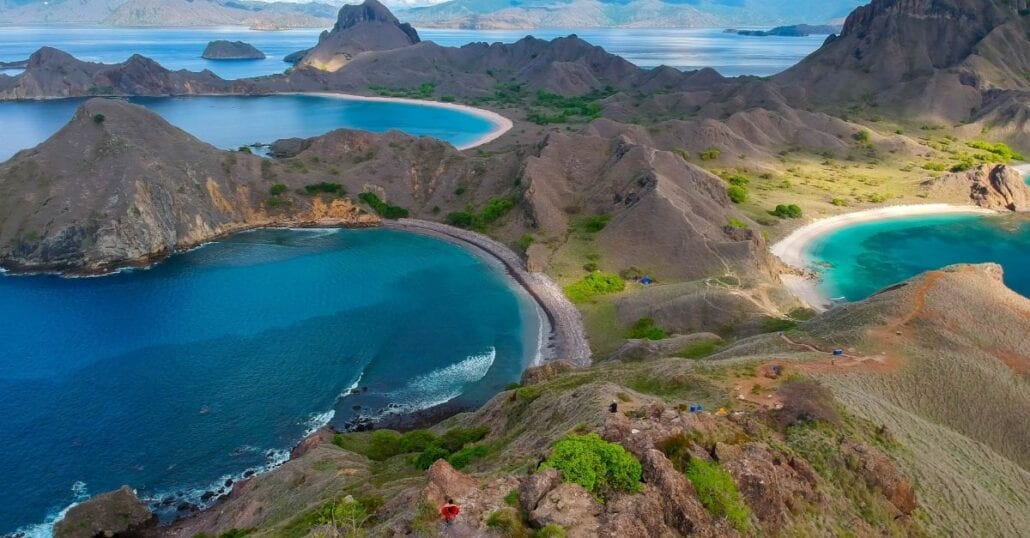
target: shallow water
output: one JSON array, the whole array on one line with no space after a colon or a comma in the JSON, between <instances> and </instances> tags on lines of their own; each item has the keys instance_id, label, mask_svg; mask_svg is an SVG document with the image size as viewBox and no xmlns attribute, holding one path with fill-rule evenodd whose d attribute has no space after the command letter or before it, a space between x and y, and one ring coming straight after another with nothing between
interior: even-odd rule
<instances>
[{"instance_id":1,"label":"shallow water","mask_svg":"<svg viewBox=\"0 0 1030 538\"><path fill-rule=\"evenodd\" d=\"M123 62L134 52L150 57L169 69L210 70L224 78L233 79L282 73L289 66L281 60L287 54L314 46L321 29L306 29L277 32L252 31L242 28L196 28L176 29L154 28L117 28L113 29L73 28L0 27L0 61L21 61L43 46L54 46L85 60L108 63ZM820 46L827 36L789 37L756 37L725 33L722 29L572 29L494 30L418 29L422 39L448 46L459 46L473 42L514 42L528 34L547 39L574 34L642 67L652 67L663 64L682 69L714 68L726 76L751 75L768 76L786 69ZM210 61L199 58L208 42L215 39L240 40L253 44L269 57L264 60L240 61Z\"/></svg>"},{"instance_id":2,"label":"shallow water","mask_svg":"<svg viewBox=\"0 0 1030 538\"><path fill-rule=\"evenodd\" d=\"M399 130L415 136L430 136L461 147L472 143L495 128L492 122L480 116L459 110L418 104L322 97L309 95L239 96L155 98L133 98L129 101L145 106L162 116L168 121L204 141L224 149L232 149L257 142L270 143L281 138L317 136L338 128L350 128L376 132ZM82 99L64 99L47 101L0 102L0 162L9 158L19 150L34 147L57 131L70 120Z\"/></svg>"},{"instance_id":3,"label":"shallow water","mask_svg":"<svg viewBox=\"0 0 1030 538\"><path fill-rule=\"evenodd\" d=\"M534 354L538 328L536 307L502 272L454 245L426 237L386 230L265 230L242 234L175 257L150 269L97 278L71 279L43 276L0 278L0 299L6 320L0 327L0 481L0 534L43 521L76 499L129 484L147 499L196 500L210 485L275 462L308 431L332 418L338 424L358 414L377 415L394 403L393 412L421 408L457 397L466 404L479 404L516 379ZM358 395L345 395L353 386L368 387Z\"/></svg>"},{"instance_id":4,"label":"shallow water","mask_svg":"<svg viewBox=\"0 0 1030 538\"><path fill-rule=\"evenodd\" d=\"M926 271L958 263L974 263L993 262L1001 264L1005 272L1005 283L1018 293L1030 298L1030 217L1016 215L1006 216L949 215L945 216L903 218L853 225L828 234L812 244L809 249L809 255L822 276L821 290L825 296L848 301L861 300L884 288Z\"/></svg>"}]
</instances>

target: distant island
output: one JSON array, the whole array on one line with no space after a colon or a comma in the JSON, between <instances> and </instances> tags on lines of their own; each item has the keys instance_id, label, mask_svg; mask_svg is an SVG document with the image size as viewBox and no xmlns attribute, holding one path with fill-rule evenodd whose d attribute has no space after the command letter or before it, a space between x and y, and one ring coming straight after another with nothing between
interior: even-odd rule
<instances>
[{"instance_id":1,"label":"distant island","mask_svg":"<svg viewBox=\"0 0 1030 538\"><path fill-rule=\"evenodd\" d=\"M759 30L748 30L726 29L724 33L730 33L739 35L764 37L769 36L794 37L806 37L810 35L827 35L836 34L840 32L843 27L835 25L817 25L800 24L788 26L779 26L767 31Z\"/></svg>"},{"instance_id":2,"label":"distant island","mask_svg":"<svg viewBox=\"0 0 1030 538\"><path fill-rule=\"evenodd\" d=\"M248 60L265 59L266 55L251 44L241 41L216 40L209 42L201 57L210 60Z\"/></svg>"}]
</instances>

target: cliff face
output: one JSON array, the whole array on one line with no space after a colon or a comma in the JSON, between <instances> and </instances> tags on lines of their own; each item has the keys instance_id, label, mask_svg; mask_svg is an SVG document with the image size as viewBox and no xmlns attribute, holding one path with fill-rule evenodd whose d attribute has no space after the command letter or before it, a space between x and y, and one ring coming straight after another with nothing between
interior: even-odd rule
<instances>
[{"instance_id":1,"label":"cliff face","mask_svg":"<svg viewBox=\"0 0 1030 538\"><path fill-rule=\"evenodd\" d=\"M958 201L965 203L971 202L984 208L1013 211L1030 211L1030 188L1016 169L1008 166L983 164L971 170L950 174L924 182L921 187L939 197L952 197Z\"/></svg>"},{"instance_id":2,"label":"cliff face","mask_svg":"<svg viewBox=\"0 0 1030 538\"><path fill-rule=\"evenodd\" d=\"M366 0L360 5L345 5L340 10L337 22L331 30L322 33L316 46L308 51L300 61L298 66L308 66L324 71L335 72L348 63L358 54L369 51L396 49L412 45L420 41L418 34L412 26L406 23L402 24L388 9L376 0Z\"/></svg>"},{"instance_id":3,"label":"cliff face","mask_svg":"<svg viewBox=\"0 0 1030 538\"><path fill-rule=\"evenodd\" d=\"M229 232L253 226L324 221L360 224L367 221L358 209L342 200L326 204L317 199L301 200L287 212L269 212L263 205L272 182L262 170L261 158L243 153L221 151L196 139L143 108L117 100L92 99L81 106L70 123L38 147L21 152L0 166L0 265L28 271L47 270L93 272L136 263L144 263L178 249L195 245Z\"/></svg>"},{"instance_id":4,"label":"cliff face","mask_svg":"<svg viewBox=\"0 0 1030 538\"><path fill-rule=\"evenodd\" d=\"M847 18L842 33L796 66L775 77L776 82L801 88L813 103L844 105L849 102L867 100L902 110L914 116L946 118L955 122L974 119L992 91L1030 91L1030 82L1024 74L1030 70L1030 44L1026 37L1030 24L1030 18L1022 14L1028 5L1026 1L974 0L877 0L857 9Z\"/></svg>"}]
</instances>

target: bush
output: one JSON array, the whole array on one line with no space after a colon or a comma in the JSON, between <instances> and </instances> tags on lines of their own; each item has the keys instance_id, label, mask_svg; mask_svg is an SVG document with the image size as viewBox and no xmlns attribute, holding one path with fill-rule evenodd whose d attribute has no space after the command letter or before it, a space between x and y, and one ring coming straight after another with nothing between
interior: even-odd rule
<instances>
[{"instance_id":1,"label":"bush","mask_svg":"<svg viewBox=\"0 0 1030 538\"><path fill-rule=\"evenodd\" d=\"M514 207L515 203L511 198L493 198L486 205L481 212L479 221L485 224L489 224L497 220L506 214Z\"/></svg>"},{"instance_id":2,"label":"bush","mask_svg":"<svg viewBox=\"0 0 1030 538\"><path fill-rule=\"evenodd\" d=\"M414 430L404 433L400 441L400 446L403 453L420 452L437 443L438 439L436 435L427 430Z\"/></svg>"},{"instance_id":3,"label":"bush","mask_svg":"<svg viewBox=\"0 0 1030 538\"><path fill-rule=\"evenodd\" d=\"M346 190L344 186L338 183L324 182L306 185L304 188L305 193L312 196L320 194L326 194L336 196L342 196L346 195Z\"/></svg>"},{"instance_id":4,"label":"bush","mask_svg":"<svg viewBox=\"0 0 1030 538\"><path fill-rule=\"evenodd\" d=\"M522 252L526 252L535 240L533 236L528 234L525 234L518 240L517 245Z\"/></svg>"},{"instance_id":5,"label":"bush","mask_svg":"<svg viewBox=\"0 0 1030 538\"><path fill-rule=\"evenodd\" d=\"M599 232L605 228L611 219L610 215L603 214L601 215L595 215L587 217L583 222L583 229L589 233L595 233Z\"/></svg>"},{"instance_id":6,"label":"bush","mask_svg":"<svg viewBox=\"0 0 1030 538\"><path fill-rule=\"evenodd\" d=\"M981 140L975 140L967 144L972 148L987 151L995 155L1006 162L1013 160L1025 160L1024 156L1014 150L1006 144L1001 142L996 143L992 143Z\"/></svg>"},{"instance_id":7,"label":"bush","mask_svg":"<svg viewBox=\"0 0 1030 538\"><path fill-rule=\"evenodd\" d=\"M466 444L480 441L488 435L490 431L488 427L482 427L464 428L458 427L448 430L444 435L440 437L439 444L451 453L461 450Z\"/></svg>"},{"instance_id":8,"label":"bush","mask_svg":"<svg viewBox=\"0 0 1030 538\"><path fill-rule=\"evenodd\" d=\"M732 175L725 179L730 185L734 185L744 187L746 187L750 182L749 178L742 175Z\"/></svg>"},{"instance_id":9,"label":"bush","mask_svg":"<svg viewBox=\"0 0 1030 538\"><path fill-rule=\"evenodd\" d=\"M460 186L455 189L454 193L456 196L460 196L464 194L466 192L466 188L462 186Z\"/></svg>"},{"instance_id":10,"label":"bush","mask_svg":"<svg viewBox=\"0 0 1030 538\"><path fill-rule=\"evenodd\" d=\"M486 520L487 527L502 536L509 538L528 538L532 535L517 511L511 508L503 508L491 513Z\"/></svg>"},{"instance_id":11,"label":"bush","mask_svg":"<svg viewBox=\"0 0 1030 538\"><path fill-rule=\"evenodd\" d=\"M446 223L450 225L462 228L471 228L475 222L475 215L464 211L459 212L453 212L448 214L445 218Z\"/></svg>"},{"instance_id":12,"label":"bush","mask_svg":"<svg viewBox=\"0 0 1030 538\"><path fill-rule=\"evenodd\" d=\"M579 281L564 288L565 293L572 302L585 302L596 296L620 292L625 289L625 281L619 276L614 274L601 272L596 272L591 274Z\"/></svg>"},{"instance_id":13,"label":"bush","mask_svg":"<svg viewBox=\"0 0 1030 538\"><path fill-rule=\"evenodd\" d=\"M253 153L251 148L248 146L244 145L239 147L237 151L242 153L251 154Z\"/></svg>"},{"instance_id":14,"label":"bush","mask_svg":"<svg viewBox=\"0 0 1030 538\"><path fill-rule=\"evenodd\" d=\"M103 114L94 114L92 118L94 123L97 124L103 124L106 119L105 115Z\"/></svg>"},{"instance_id":15,"label":"bush","mask_svg":"<svg viewBox=\"0 0 1030 538\"><path fill-rule=\"evenodd\" d=\"M434 445L421 452L415 461L416 467L422 470L425 470L432 466L432 464L441 459L447 459L451 453L442 447Z\"/></svg>"},{"instance_id":16,"label":"bush","mask_svg":"<svg viewBox=\"0 0 1030 538\"><path fill-rule=\"evenodd\" d=\"M535 532L534 538L566 538L566 532L562 527L554 523L550 523Z\"/></svg>"},{"instance_id":17,"label":"bush","mask_svg":"<svg viewBox=\"0 0 1030 538\"><path fill-rule=\"evenodd\" d=\"M394 456L404 453L401 441L402 437L399 433L389 430L377 430L372 433L368 450L366 455L370 459L378 461L382 461Z\"/></svg>"},{"instance_id":18,"label":"bush","mask_svg":"<svg viewBox=\"0 0 1030 538\"><path fill-rule=\"evenodd\" d=\"M835 206L841 207L845 207L849 205L847 201L844 199L839 197L835 197L831 200L831 204Z\"/></svg>"},{"instance_id":19,"label":"bush","mask_svg":"<svg viewBox=\"0 0 1030 538\"><path fill-rule=\"evenodd\" d=\"M448 462L457 469L461 469L467 466L475 459L481 458L487 454L487 448L482 445L477 445L465 448L464 448L456 452L449 457L448 458Z\"/></svg>"},{"instance_id":20,"label":"bush","mask_svg":"<svg viewBox=\"0 0 1030 538\"><path fill-rule=\"evenodd\" d=\"M702 505L716 518L725 517L733 527L742 532L747 531L751 525L751 514L749 509L742 499L732 476L717 463L708 461L698 458L692 458L688 461L685 471L686 475L694 485Z\"/></svg>"},{"instance_id":21,"label":"bush","mask_svg":"<svg viewBox=\"0 0 1030 538\"><path fill-rule=\"evenodd\" d=\"M277 196L286 193L288 189L286 185L278 183L271 186L269 190L270 195Z\"/></svg>"},{"instance_id":22,"label":"bush","mask_svg":"<svg viewBox=\"0 0 1030 538\"><path fill-rule=\"evenodd\" d=\"M739 229L747 229L749 225L745 222L733 217L729 219L728 225L732 228Z\"/></svg>"},{"instance_id":23,"label":"bush","mask_svg":"<svg viewBox=\"0 0 1030 538\"><path fill-rule=\"evenodd\" d=\"M381 216L388 219L406 218L409 214L408 210L404 208L388 204L379 199L377 195L371 192L364 192L359 195L359 199L371 207Z\"/></svg>"},{"instance_id":24,"label":"bush","mask_svg":"<svg viewBox=\"0 0 1030 538\"><path fill-rule=\"evenodd\" d=\"M738 204L742 203L747 200L748 194L746 188L736 185L730 185L727 190L727 194L731 201Z\"/></svg>"},{"instance_id":25,"label":"bush","mask_svg":"<svg viewBox=\"0 0 1030 538\"><path fill-rule=\"evenodd\" d=\"M621 445L604 441L595 432L587 435L571 435L563 439L556 444L549 458L541 465L545 468L553 468L562 472L564 480L577 483L596 495L600 495L606 490L633 492L639 491L642 471L640 463Z\"/></svg>"},{"instance_id":26,"label":"bush","mask_svg":"<svg viewBox=\"0 0 1030 538\"><path fill-rule=\"evenodd\" d=\"M687 345L677 353L677 356L689 359L700 359L706 357L715 353L722 345L720 341L712 339L694 343Z\"/></svg>"},{"instance_id":27,"label":"bush","mask_svg":"<svg viewBox=\"0 0 1030 538\"><path fill-rule=\"evenodd\" d=\"M668 337L667 331L655 325L654 318L641 318L635 322L628 332L627 337L634 339L661 340Z\"/></svg>"},{"instance_id":28,"label":"bush","mask_svg":"<svg viewBox=\"0 0 1030 538\"><path fill-rule=\"evenodd\" d=\"M791 218L798 218L802 217L802 210L798 205L794 204L785 205L781 204L776 206L776 208L770 213L782 219Z\"/></svg>"},{"instance_id":29,"label":"bush","mask_svg":"<svg viewBox=\"0 0 1030 538\"><path fill-rule=\"evenodd\" d=\"M702 161L706 161L718 159L721 155L721 151L717 148L711 147L700 153L699 157Z\"/></svg>"},{"instance_id":30,"label":"bush","mask_svg":"<svg viewBox=\"0 0 1030 538\"><path fill-rule=\"evenodd\" d=\"M853 137L857 142L862 143L868 143L871 138L870 132L866 130L862 130L854 134Z\"/></svg>"}]
</instances>

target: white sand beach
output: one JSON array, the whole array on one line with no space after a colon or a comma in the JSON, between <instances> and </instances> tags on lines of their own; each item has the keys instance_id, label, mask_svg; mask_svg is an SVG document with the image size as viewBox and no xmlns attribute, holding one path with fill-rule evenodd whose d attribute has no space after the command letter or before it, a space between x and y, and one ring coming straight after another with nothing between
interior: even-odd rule
<instances>
[{"instance_id":1,"label":"white sand beach","mask_svg":"<svg viewBox=\"0 0 1030 538\"><path fill-rule=\"evenodd\" d=\"M490 132L465 145L456 147L460 150L464 150L474 148L497 139L513 127L513 122L501 114L488 110L455 103L404 98L363 96L350 94L326 92L293 92L285 94L303 95L350 100L390 102L451 109L456 110L477 116L486 120L496 127Z\"/></svg>"},{"instance_id":2,"label":"white sand beach","mask_svg":"<svg viewBox=\"0 0 1030 538\"><path fill-rule=\"evenodd\" d=\"M781 274L781 279L786 287L801 301L817 311L825 311L832 306L831 298L825 296L820 292L817 279L812 274L808 252L813 242L827 234L845 227L860 223L909 217L968 213L990 215L998 213L993 210L972 206L964 206L939 203L940 204L927 204L899 205L860 211L818 219L799 228L770 248L771 252L788 266L805 273L805 277L798 274Z\"/></svg>"}]
</instances>

